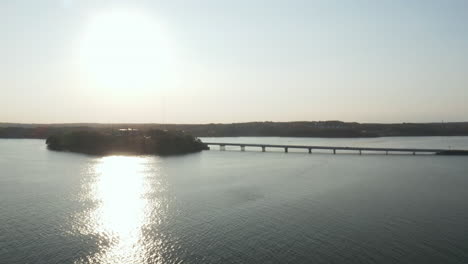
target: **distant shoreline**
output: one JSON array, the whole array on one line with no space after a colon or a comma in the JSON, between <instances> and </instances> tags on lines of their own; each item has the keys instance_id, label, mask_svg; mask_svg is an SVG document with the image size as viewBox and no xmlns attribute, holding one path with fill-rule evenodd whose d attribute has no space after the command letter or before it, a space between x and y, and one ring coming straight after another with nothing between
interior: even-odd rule
<instances>
[{"instance_id":1,"label":"distant shoreline","mask_svg":"<svg viewBox=\"0 0 468 264\"><path fill-rule=\"evenodd\" d=\"M305 137L283 136L205 136L201 136L196 138L296 138L327 139L353 139L386 138L413 138L436 137L468 137L468 135L458 135L442 136L437 135L433 136L389 136L367 137ZM28 140L43 140L48 138L30 137L0 137L0 139L5 140L23 140L21 139Z\"/></svg>"},{"instance_id":2,"label":"distant shoreline","mask_svg":"<svg viewBox=\"0 0 468 264\"><path fill-rule=\"evenodd\" d=\"M198 137L294 137L303 138L307 137L316 138L367 138L390 137L413 137L436 136L468 136L468 122L434 123L412 123L390 124L362 123L334 121L300 121L296 122L257 122L222 124L84 124L51 124L47 125L29 124L0 123L0 138L39 138L44 139L51 135L65 132L69 132L81 130L102 132L109 133L116 130L127 129L135 129L141 131L146 131L154 129L173 131L183 131L188 134Z\"/></svg>"}]
</instances>

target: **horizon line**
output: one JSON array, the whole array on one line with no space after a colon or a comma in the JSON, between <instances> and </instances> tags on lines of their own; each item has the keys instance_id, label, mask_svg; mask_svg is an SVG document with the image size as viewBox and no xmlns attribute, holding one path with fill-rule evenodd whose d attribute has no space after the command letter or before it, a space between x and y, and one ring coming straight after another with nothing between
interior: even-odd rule
<instances>
[{"instance_id":1,"label":"horizon line","mask_svg":"<svg viewBox=\"0 0 468 264\"><path fill-rule=\"evenodd\" d=\"M350 123L363 124L386 124L390 125L399 124L439 124L462 123L468 123L468 121L458 121L420 122L364 122L352 121L330 120L314 120L310 121L300 120L294 121L255 121L233 122L227 122L225 123L221 122L199 123L171 123L135 122L76 122L38 123L9 122L0 122L0 124L25 125L45 125L43 126L52 125L120 125L124 124L141 125L200 125L223 124L236 124L259 123L301 123L334 122Z\"/></svg>"}]
</instances>

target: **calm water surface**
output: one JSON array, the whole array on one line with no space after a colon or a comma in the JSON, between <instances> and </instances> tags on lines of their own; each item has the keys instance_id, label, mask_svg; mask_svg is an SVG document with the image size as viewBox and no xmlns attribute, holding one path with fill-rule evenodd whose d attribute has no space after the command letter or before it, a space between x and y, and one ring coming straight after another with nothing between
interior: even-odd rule
<instances>
[{"instance_id":1,"label":"calm water surface","mask_svg":"<svg viewBox=\"0 0 468 264\"><path fill-rule=\"evenodd\" d=\"M0 263L296 263L468 263L468 157L392 155L359 155L347 153L342 155L268 152L264 153L257 149L218 151L216 147L211 151L175 157L137 156L132 157L120 156L99 157L48 151L43 140L0 140ZM349 146L453 148L468 148L468 137L428 137L422 138L337 139L281 138L228 138L204 139L210 141Z\"/></svg>"}]
</instances>

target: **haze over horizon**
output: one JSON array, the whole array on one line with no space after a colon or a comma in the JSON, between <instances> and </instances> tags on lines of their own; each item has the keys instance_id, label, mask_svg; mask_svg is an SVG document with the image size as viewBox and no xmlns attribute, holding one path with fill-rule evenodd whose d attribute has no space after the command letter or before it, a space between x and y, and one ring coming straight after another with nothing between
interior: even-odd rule
<instances>
[{"instance_id":1,"label":"haze over horizon","mask_svg":"<svg viewBox=\"0 0 468 264\"><path fill-rule=\"evenodd\" d=\"M204 0L200 1L154 1L28 0L9 1L0 1L0 56L2 60L0 67L0 122L27 123L222 123L258 121L332 120L379 123L465 121L468 114L468 31L468 2L461 0L369 1L302 0L286 1L247 0L229 1Z\"/></svg>"}]
</instances>

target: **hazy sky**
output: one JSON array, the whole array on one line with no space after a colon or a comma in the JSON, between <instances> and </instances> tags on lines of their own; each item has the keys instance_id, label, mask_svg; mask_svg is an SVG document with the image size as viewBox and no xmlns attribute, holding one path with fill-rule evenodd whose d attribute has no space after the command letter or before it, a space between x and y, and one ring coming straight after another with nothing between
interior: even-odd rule
<instances>
[{"instance_id":1,"label":"hazy sky","mask_svg":"<svg viewBox=\"0 0 468 264\"><path fill-rule=\"evenodd\" d=\"M57 0L0 0L0 122L47 123L70 122L146 122L193 123L260 121L331 120L373 122L468 121L468 0L390 0L386 1L364 0L283 0L192 0L141 1Z\"/></svg>"}]
</instances>

